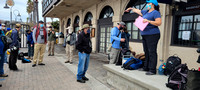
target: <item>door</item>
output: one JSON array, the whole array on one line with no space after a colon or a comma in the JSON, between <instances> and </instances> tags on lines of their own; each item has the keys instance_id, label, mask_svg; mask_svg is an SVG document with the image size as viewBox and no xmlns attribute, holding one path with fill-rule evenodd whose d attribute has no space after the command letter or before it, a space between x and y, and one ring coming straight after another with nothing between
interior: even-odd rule
<instances>
[{"instance_id":1,"label":"door","mask_svg":"<svg viewBox=\"0 0 200 90\"><path fill-rule=\"evenodd\" d=\"M112 27L113 26L100 26L100 38L99 51L101 53L105 53L106 54L109 52L107 50L110 45L111 45L110 40L110 34Z\"/></svg>"}]
</instances>

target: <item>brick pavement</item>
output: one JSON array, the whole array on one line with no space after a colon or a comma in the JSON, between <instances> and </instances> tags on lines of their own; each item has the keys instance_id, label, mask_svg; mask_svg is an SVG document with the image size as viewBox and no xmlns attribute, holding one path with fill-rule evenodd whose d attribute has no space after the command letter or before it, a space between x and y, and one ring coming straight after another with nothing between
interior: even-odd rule
<instances>
[{"instance_id":1,"label":"brick pavement","mask_svg":"<svg viewBox=\"0 0 200 90\"><path fill-rule=\"evenodd\" d=\"M33 68L30 63L28 64L22 64L20 60L19 59L17 63L18 67L21 71L16 72L8 70L8 65L5 65L5 73L10 75L9 76L9 77L4 78L0 78L1 79L5 79L4 81L0 81L0 85L1 84L4 86L0 87L0 90L91 90L91 89L87 84L83 84L76 82L76 76L68 69L62 64L54 57L47 57L47 54L45 54L45 58L44 63L47 65L43 66L37 66Z\"/></svg>"},{"instance_id":2,"label":"brick pavement","mask_svg":"<svg viewBox=\"0 0 200 90\"><path fill-rule=\"evenodd\" d=\"M19 59L17 64L19 69L23 70L19 72L15 72L8 70L8 65L5 65L5 72L9 74L9 77L5 78L3 78L7 80L1 81L0 80L0 84L3 84L3 87L0 87L0 90L101 90L110 89L115 90L114 88L107 84L106 79L106 70L104 70L102 65L108 63L105 56L96 54L91 54L91 59L89 69L87 74L90 79L90 81L86 82L86 84L77 83L76 80L76 73L78 61L78 57L77 55L75 56L73 62L75 62L71 65L67 64L64 63L66 57L65 54L65 50L61 47L57 45L56 47L56 51L55 56L52 56L48 57L46 51L44 63L47 65L43 66L37 66L33 68L31 65L33 64L22 64L20 60ZM23 49L21 50L25 50L27 49Z\"/></svg>"}]
</instances>

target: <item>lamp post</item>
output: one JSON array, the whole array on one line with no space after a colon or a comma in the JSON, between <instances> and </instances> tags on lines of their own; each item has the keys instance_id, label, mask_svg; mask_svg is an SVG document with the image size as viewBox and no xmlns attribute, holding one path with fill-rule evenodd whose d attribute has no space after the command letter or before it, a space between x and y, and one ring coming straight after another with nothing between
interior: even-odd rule
<instances>
[{"instance_id":1,"label":"lamp post","mask_svg":"<svg viewBox=\"0 0 200 90\"><path fill-rule=\"evenodd\" d=\"M15 22L18 21L16 20L17 16L20 17L21 17L19 10L15 9L13 12L15 16ZM18 15L15 14L15 11L18 11Z\"/></svg>"},{"instance_id":2,"label":"lamp post","mask_svg":"<svg viewBox=\"0 0 200 90\"><path fill-rule=\"evenodd\" d=\"M10 19L10 23L12 23L12 5L11 8L10 7L9 8L7 4L5 4L4 8L7 9L8 9L10 8Z\"/></svg>"}]
</instances>

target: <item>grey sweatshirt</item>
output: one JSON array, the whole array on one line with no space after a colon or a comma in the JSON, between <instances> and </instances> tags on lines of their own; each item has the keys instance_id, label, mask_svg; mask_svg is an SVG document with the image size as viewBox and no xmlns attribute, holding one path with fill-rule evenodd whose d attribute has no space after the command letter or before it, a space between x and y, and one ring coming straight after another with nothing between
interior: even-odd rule
<instances>
[{"instance_id":1,"label":"grey sweatshirt","mask_svg":"<svg viewBox=\"0 0 200 90\"><path fill-rule=\"evenodd\" d=\"M45 37L47 41L48 39L48 35L46 35L46 38L45 36L42 40L41 35L44 35L43 30L43 28L40 28L40 34L39 34L36 42L36 30L37 32L36 28L34 28L33 33L33 39L35 43L44 44L45 44L45 39L44 39ZM48 34L47 30L46 31Z\"/></svg>"}]
</instances>

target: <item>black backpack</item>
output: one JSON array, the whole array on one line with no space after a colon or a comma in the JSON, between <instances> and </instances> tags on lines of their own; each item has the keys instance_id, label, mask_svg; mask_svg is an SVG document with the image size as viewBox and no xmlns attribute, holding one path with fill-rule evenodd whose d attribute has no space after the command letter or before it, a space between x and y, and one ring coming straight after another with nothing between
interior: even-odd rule
<instances>
[{"instance_id":1,"label":"black backpack","mask_svg":"<svg viewBox=\"0 0 200 90\"><path fill-rule=\"evenodd\" d=\"M122 65L123 54L124 55L130 55L131 53L131 51L125 48L123 49L121 49L119 54L118 61L117 60L116 65Z\"/></svg>"},{"instance_id":2,"label":"black backpack","mask_svg":"<svg viewBox=\"0 0 200 90\"><path fill-rule=\"evenodd\" d=\"M173 90L185 90L186 88L187 78L188 68L186 64L181 64L179 65L173 70L168 79L168 83L166 83L166 86L172 89Z\"/></svg>"},{"instance_id":3,"label":"black backpack","mask_svg":"<svg viewBox=\"0 0 200 90\"><path fill-rule=\"evenodd\" d=\"M165 75L170 75L171 73L175 68L177 66L181 64L181 59L177 56L170 56L167 60L166 64L166 68L164 72Z\"/></svg>"}]
</instances>

